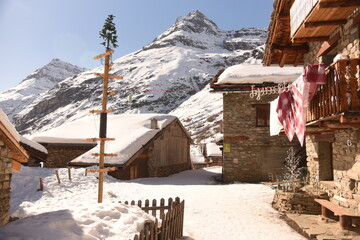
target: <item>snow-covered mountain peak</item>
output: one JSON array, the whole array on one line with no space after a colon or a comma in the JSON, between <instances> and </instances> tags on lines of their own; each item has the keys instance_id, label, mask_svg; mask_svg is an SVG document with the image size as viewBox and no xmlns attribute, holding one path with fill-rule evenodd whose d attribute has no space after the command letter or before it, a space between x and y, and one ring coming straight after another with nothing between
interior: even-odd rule
<instances>
[{"instance_id":1,"label":"snow-covered mountain peak","mask_svg":"<svg viewBox=\"0 0 360 240\"><path fill-rule=\"evenodd\" d=\"M85 71L86 69L74 65L55 58L48 63L44 66L38 69L32 73L24 79L16 86L0 94L0 108L8 115L10 119L24 108L33 102L39 94L43 93L55 86L58 83L67 78L78 74Z\"/></svg>"},{"instance_id":2,"label":"snow-covered mountain peak","mask_svg":"<svg viewBox=\"0 0 360 240\"><path fill-rule=\"evenodd\" d=\"M212 21L202 13L200 11L196 10L191 12L187 15L182 17L177 18L175 25L174 25L177 30L185 30L183 31L198 33L205 32L208 34L217 35L221 31L213 21Z\"/></svg>"},{"instance_id":3,"label":"snow-covered mountain peak","mask_svg":"<svg viewBox=\"0 0 360 240\"><path fill-rule=\"evenodd\" d=\"M182 17L178 17L175 23L168 29L164 33L159 36L151 43L143 48L143 50L147 50L156 48L160 48L170 46L176 46L180 44L186 46L202 49L210 49L222 45L223 36L225 35L224 31L218 28L217 25L202 13L196 10L191 12L187 15Z\"/></svg>"},{"instance_id":4,"label":"snow-covered mountain peak","mask_svg":"<svg viewBox=\"0 0 360 240\"><path fill-rule=\"evenodd\" d=\"M88 69L82 68L69 63L63 61L59 59L55 58L56 59L52 59L49 63L42 67L38 69L24 79L22 82L26 82L30 79L37 79L41 81L45 79L48 81L55 83L59 82L63 80L68 77L75 75L84 71Z\"/></svg>"}]
</instances>

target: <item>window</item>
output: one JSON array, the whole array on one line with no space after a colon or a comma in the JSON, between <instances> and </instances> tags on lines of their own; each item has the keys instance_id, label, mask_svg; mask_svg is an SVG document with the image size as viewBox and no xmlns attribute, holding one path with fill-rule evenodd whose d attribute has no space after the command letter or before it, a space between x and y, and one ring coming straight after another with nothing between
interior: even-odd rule
<instances>
[{"instance_id":1,"label":"window","mask_svg":"<svg viewBox=\"0 0 360 240\"><path fill-rule=\"evenodd\" d=\"M252 106L256 108L256 127L267 127L269 126L270 116L270 104L255 104Z\"/></svg>"}]
</instances>

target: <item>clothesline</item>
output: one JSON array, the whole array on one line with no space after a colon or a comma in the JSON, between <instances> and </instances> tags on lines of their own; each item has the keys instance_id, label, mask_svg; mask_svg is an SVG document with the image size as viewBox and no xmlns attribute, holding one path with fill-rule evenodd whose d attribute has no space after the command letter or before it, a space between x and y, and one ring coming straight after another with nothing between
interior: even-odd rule
<instances>
[{"instance_id":1,"label":"clothesline","mask_svg":"<svg viewBox=\"0 0 360 240\"><path fill-rule=\"evenodd\" d=\"M325 64L317 64L315 65L309 65L304 69L304 73L297 78L291 85L290 91L280 93L278 98L271 103L270 131L270 135L278 135L281 129L280 123L289 141L292 141L295 133L302 147L303 146L305 134L307 108L310 101L317 93L319 85L326 83L325 70Z\"/></svg>"}]
</instances>

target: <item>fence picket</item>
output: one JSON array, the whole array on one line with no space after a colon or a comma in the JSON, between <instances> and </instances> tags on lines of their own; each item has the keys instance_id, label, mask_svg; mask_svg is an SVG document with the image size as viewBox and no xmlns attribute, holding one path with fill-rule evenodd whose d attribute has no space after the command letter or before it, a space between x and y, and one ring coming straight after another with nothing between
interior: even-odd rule
<instances>
[{"instance_id":1,"label":"fence picket","mask_svg":"<svg viewBox=\"0 0 360 240\"><path fill-rule=\"evenodd\" d=\"M150 206L149 201L147 198L145 201L145 210L143 210L147 213L149 213L149 204Z\"/></svg>"},{"instance_id":2,"label":"fence picket","mask_svg":"<svg viewBox=\"0 0 360 240\"><path fill-rule=\"evenodd\" d=\"M156 199L153 199L152 204L153 209L152 210L152 216L156 217L156 208L155 208L157 204L157 203Z\"/></svg>"},{"instance_id":3,"label":"fence picket","mask_svg":"<svg viewBox=\"0 0 360 240\"><path fill-rule=\"evenodd\" d=\"M160 219L163 219L165 215L164 212L164 208L163 208L165 205L165 199L163 198L161 198L160 203Z\"/></svg>"}]
</instances>

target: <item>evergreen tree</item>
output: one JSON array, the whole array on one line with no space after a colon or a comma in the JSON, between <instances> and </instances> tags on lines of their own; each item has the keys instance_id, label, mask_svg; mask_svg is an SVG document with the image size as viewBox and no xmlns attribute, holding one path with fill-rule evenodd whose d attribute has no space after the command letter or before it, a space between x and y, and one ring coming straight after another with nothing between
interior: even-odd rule
<instances>
[{"instance_id":1,"label":"evergreen tree","mask_svg":"<svg viewBox=\"0 0 360 240\"><path fill-rule=\"evenodd\" d=\"M104 41L104 42L100 43L105 46L107 50L111 49L112 47L114 48L118 47L117 42L117 33L115 25L113 21L113 20L115 16L113 15L108 15L108 16L104 24L103 29L99 32L100 36Z\"/></svg>"}]
</instances>

